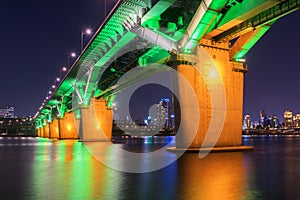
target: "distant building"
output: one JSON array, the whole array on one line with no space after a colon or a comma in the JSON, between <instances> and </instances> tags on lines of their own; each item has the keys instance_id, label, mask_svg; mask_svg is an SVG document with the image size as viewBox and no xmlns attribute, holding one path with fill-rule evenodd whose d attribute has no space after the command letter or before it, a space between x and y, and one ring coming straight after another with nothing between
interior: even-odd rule
<instances>
[{"instance_id":1,"label":"distant building","mask_svg":"<svg viewBox=\"0 0 300 200\"><path fill-rule=\"evenodd\" d=\"M159 104L155 104L155 106L152 106L149 111L149 115L146 120L145 118L143 122L143 123L147 125L152 125L157 126L164 127L165 123L166 113L166 108Z\"/></svg>"},{"instance_id":2,"label":"distant building","mask_svg":"<svg viewBox=\"0 0 300 200\"><path fill-rule=\"evenodd\" d=\"M0 121L0 135L21 135L32 136L36 136L35 121L30 117L24 117L22 118L1 118Z\"/></svg>"},{"instance_id":3,"label":"distant building","mask_svg":"<svg viewBox=\"0 0 300 200\"><path fill-rule=\"evenodd\" d=\"M4 106L0 107L0 118L12 118L16 117L14 115L14 107L10 106Z\"/></svg>"},{"instance_id":4,"label":"distant building","mask_svg":"<svg viewBox=\"0 0 300 200\"><path fill-rule=\"evenodd\" d=\"M294 127L299 128L300 126L300 114L296 114L294 117L293 122L294 120Z\"/></svg>"},{"instance_id":5,"label":"distant building","mask_svg":"<svg viewBox=\"0 0 300 200\"><path fill-rule=\"evenodd\" d=\"M287 111L284 112L284 127L292 127L293 125L293 115L292 111L287 110Z\"/></svg>"},{"instance_id":6,"label":"distant building","mask_svg":"<svg viewBox=\"0 0 300 200\"><path fill-rule=\"evenodd\" d=\"M268 126L268 120L267 115L265 110L261 110L259 114L259 125L263 127L264 127Z\"/></svg>"},{"instance_id":7,"label":"distant building","mask_svg":"<svg viewBox=\"0 0 300 200\"><path fill-rule=\"evenodd\" d=\"M169 129L173 129L175 126L175 122L174 109L172 101L168 98L164 98L160 100L159 105L160 105L165 108L165 128Z\"/></svg>"},{"instance_id":8,"label":"distant building","mask_svg":"<svg viewBox=\"0 0 300 200\"><path fill-rule=\"evenodd\" d=\"M278 117L274 116L270 116L268 122L269 120L269 127L273 128L277 128L280 127L280 123Z\"/></svg>"},{"instance_id":9,"label":"distant building","mask_svg":"<svg viewBox=\"0 0 300 200\"><path fill-rule=\"evenodd\" d=\"M253 124L251 120L251 118L249 114L248 114L244 116L243 127L243 129L252 129L253 128Z\"/></svg>"}]
</instances>

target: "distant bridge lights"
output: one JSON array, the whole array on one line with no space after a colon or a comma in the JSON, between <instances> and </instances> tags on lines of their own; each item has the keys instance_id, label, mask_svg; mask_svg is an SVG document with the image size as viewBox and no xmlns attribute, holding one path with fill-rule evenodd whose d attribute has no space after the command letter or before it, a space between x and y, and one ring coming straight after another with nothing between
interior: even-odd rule
<instances>
[{"instance_id":1,"label":"distant bridge lights","mask_svg":"<svg viewBox=\"0 0 300 200\"><path fill-rule=\"evenodd\" d=\"M84 40L83 42L84 35L90 35L92 32L93 31L89 28L87 29L86 30L81 32L81 53L83 50L83 46Z\"/></svg>"}]
</instances>

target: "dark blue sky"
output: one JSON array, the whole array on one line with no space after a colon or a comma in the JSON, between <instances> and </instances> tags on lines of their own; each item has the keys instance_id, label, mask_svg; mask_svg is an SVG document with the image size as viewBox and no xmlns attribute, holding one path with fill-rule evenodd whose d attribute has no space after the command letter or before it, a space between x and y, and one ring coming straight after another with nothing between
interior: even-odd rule
<instances>
[{"instance_id":1,"label":"dark blue sky","mask_svg":"<svg viewBox=\"0 0 300 200\"><path fill-rule=\"evenodd\" d=\"M15 114L21 116L34 115L42 102L62 67L67 64L67 54L73 51L79 52L81 31L87 27L97 29L102 22L104 14L104 0L79 0L75 1L67 0L38 0L24 1L2 1L0 7L0 24L1 28L0 35L1 40L0 47L1 72L0 85L1 96L0 105L13 105L15 109ZM300 76L300 65L299 61L300 55L300 28L299 24L300 16L300 10L279 20L249 53L246 57L248 63L249 71L245 77L244 113L249 113L255 121L260 109L265 109L268 115L276 115L281 118L285 109L290 109L295 112L300 112L300 95L298 91ZM116 0L107 0L109 10Z\"/></svg>"},{"instance_id":2,"label":"dark blue sky","mask_svg":"<svg viewBox=\"0 0 300 200\"><path fill-rule=\"evenodd\" d=\"M102 22L104 14L104 0L78 0L74 1L70 0L33 0L27 1L13 0L11 1L2 1L0 7L0 36L1 40L0 47L1 72L0 85L1 96L0 101L0 105L14 105L16 116L23 116L34 115L45 98L48 91L64 65L67 65L67 58L69 53L73 51L79 52L81 42L81 31L88 27L94 28L96 30ZM108 8L112 7L116 0L107 0ZM85 38L87 42L88 37Z\"/></svg>"}]
</instances>

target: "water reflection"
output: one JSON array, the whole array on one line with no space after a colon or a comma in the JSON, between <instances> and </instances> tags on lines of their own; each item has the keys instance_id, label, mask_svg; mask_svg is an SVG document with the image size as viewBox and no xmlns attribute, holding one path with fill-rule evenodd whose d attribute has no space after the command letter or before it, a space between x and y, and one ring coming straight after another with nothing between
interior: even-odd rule
<instances>
[{"instance_id":1,"label":"water reflection","mask_svg":"<svg viewBox=\"0 0 300 200\"><path fill-rule=\"evenodd\" d=\"M182 152L178 153L171 153L167 152L167 148L175 145L175 137L157 137L149 142L149 137L143 138L126 138L124 143L113 144L109 142L83 142L88 151L97 159L101 162L106 164L109 167L121 171L133 173L141 173L150 172L161 169L169 165L175 161L181 156Z\"/></svg>"},{"instance_id":2,"label":"water reflection","mask_svg":"<svg viewBox=\"0 0 300 200\"><path fill-rule=\"evenodd\" d=\"M202 200L203 199L241 199L247 197L247 178L249 175L249 169L244 161L244 153L222 153L218 154L211 154L203 159L197 159L197 156L193 154L187 154L180 158L179 162L179 168L180 188L183 189L177 192L182 195L188 199L199 199L200 196Z\"/></svg>"},{"instance_id":3,"label":"water reflection","mask_svg":"<svg viewBox=\"0 0 300 200\"><path fill-rule=\"evenodd\" d=\"M102 176L95 177L94 169L103 170L104 166L99 163L88 154L82 144L76 141L53 141L49 140L47 141L37 141L38 143L35 154L35 158L33 161L33 165L31 173L31 180L29 186L28 192L26 195L28 199L43 199L51 197L50 199L95 199L99 195L95 187L98 181L102 182Z\"/></svg>"},{"instance_id":4,"label":"water reflection","mask_svg":"<svg viewBox=\"0 0 300 200\"><path fill-rule=\"evenodd\" d=\"M76 199L112 199L117 200L130 199L161 199L166 200L197 199L228 199L232 200L253 199L296 199L300 197L299 187L300 171L298 170L300 166L300 137L275 137L255 138L251 137L244 140L245 145L254 145L256 149L252 152L221 153L211 154L203 159L199 159L197 154L185 154L176 161L164 168L153 172L145 173L128 173L114 170L106 166L90 155L83 144L78 141L38 139L0 139L0 190L1 198L12 199L27 199L31 200L44 199ZM159 139L152 140L148 138L143 142L133 141L137 152L144 148L149 152L155 149L155 143L161 143ZM105 153L105 157L114 159L121 156L108 149ZM125 149L132 149L130 141L117 144ZM151 164L146 156L144 162L135 165L146 166ZM175 153L165 152L166 157L159 158L168 160ZM118 164L123 165L123 160L119 159Z\"/></svg>"},{"instance_id":5,"label":"water reflection","mask_svg":"<svg viewBox=\"0 0 300 200\"><path fill-rule=\"evenodd\" d=\"M253 168L251 177L256 177L248 181L251 189L260 192L261 199L299 199L300 195L299 189L300 185L299 178L300 180L300 171L298 170L300 166L300 138L297 136L273 136L257 137L253 136L244 141L244 144L255 145L255 151L248 158L251 162Z\"/></svg>"}]
</instances>

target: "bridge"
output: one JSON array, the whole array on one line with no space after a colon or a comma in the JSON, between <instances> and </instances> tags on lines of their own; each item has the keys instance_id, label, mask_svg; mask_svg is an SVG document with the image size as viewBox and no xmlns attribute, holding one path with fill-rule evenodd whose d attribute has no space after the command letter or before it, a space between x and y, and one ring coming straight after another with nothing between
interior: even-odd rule
<instances>
[{"instance_id":1,"label":"bridge","mask_svg":"<svg viewBox=\"0 0 300 200\"><path fill-rule=\"evenodd\" d=\"M176 136L176 148L200 147L204 144L220 146L239 146L242 142L242 117L244 73L248 70L244 58L247 53L278 19L299 9L300 0L119 0L108 16L52 94L48 96L35 116L37 132L39 137L66 139L66 138L78 138L83 141L109 141L112 135L113 103L117 94L129 85L142 80L162 70L158 67L148 67L151 62L166 66L176 70L178 74L178 100L180 104L181 120L180 125L182 134ZM197 101L196 105L192 105L183 82L179 77L184 77L188 82ZM144 69L132 76L122 79L126 73L135 68ZM194 115L195 110L200 112L196 123L189 118ZM218 133L218 140L214 142L208 135ZM191 127L196 125L195 133L191 139Z\"/></svg>"}]
</instances>

